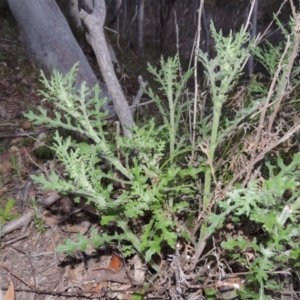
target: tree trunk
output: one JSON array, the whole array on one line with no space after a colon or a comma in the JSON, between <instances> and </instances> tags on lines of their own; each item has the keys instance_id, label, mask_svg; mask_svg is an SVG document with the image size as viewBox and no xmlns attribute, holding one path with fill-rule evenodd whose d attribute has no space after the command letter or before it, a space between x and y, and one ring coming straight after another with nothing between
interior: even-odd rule
<instances>
[{"instance_id":1,"label":"tree trunk","mask_svg":"<svg viewBox=\"0 0 300 300\"><path fill-rule=\"evenodd\" d=\"M137 45L139 54L143 55L144 53L144 45L143 32L144 14L145 1L143 0L139 0L138 12L137 25Z\"/></svg>"},{"instance_id":2,"label":"tree trunk","mask_svg":"<svg viewBox=\"0 0 300 300\"><path fill-rule=\"evenodd\" d=\"M73 22L78 29L84 30L82 21L81 20L79 16L79 11L82 9L86 11L87 13L91 13L93 9L94 3L93 5L93 0L68 0L68 4L69 14Z\"/></svg>"},{"instance_id":3,"label":"tree trunk","mask_svg":"<svg viewBox=\"0 0 300 300\"><path fill-rule=\"evenodd\" d=\"M88 31L88 29L82 21L79 16L79 12L81 9L90 14L93 12L94 6L94 1L92 0L68 0L69 4L69 14L77 28L82 30L83 31ZM120 73L121 72L121 68L119 62L117 58L114 50L107 36L104 37L106 37L106 41L111 59L114 66L115 72Z\"/></svg>"},{"instance_id":4,"label":"tree trunk","mask_svg":"<svg viewBox=\"0 0 300 300\"><path fill-rule=\"evenodd\" d=\"M79 15L86 25L89 33L87 36L88 41L93 48L105 82L108 88L108 92L114 104L115 109L122 126L124 136L128 137L132 137L132 128L134 124L133 118L129 107L114 70L110 57L104 33L104 25L106 14L106 5L104 0L94 0L94 9L91 15L82 10L80 11Z\"/></svg>"},{"instance_id":5,"label":"tree trunk","mask_svg":"<svg viewBox=\"0 0 300 300\"><path fill-rule=\"evenodd\" d=\"M28 1L8 0L9 6L17 22L20 33L26 46L28 58L47 71L51 73L55 68L64 75L69 72L76 62L80 62L76 83L78 88L84 80L90 88L94 87L98 81L85 56L74 37L65 18L54 0L32 0ZM100 86L102 89L101 97L106 97L109 99L105 84L100 82ZM106 105L102 108L109 110L109 106Z\"/></svg>"},{"instance_id":6,"label":"tree trunk","mask_svg":"<svg viewBox=\"0 0 300 300\"><path fill-rule=\"evenodd\" d=\"M255 2L251 18L251 22L252 26L250 33L251 31L251 39L255 38L257 35L257 19L258 5L258 1L260 0L255 0ZM248 75L249 75L253 74L254 68L254 57L252 53L248 61Z\"/></svg>"},{"instance_id":7,"label":"tree trunk","mask_svg":"<svg viewBox=\"0 0 300 300\"><path fill-rule=\"evenodd\" d=\"M119 32L120 28L120 9L122 4L122 0L114 0L113 5L114 3L114 12L112 20L108 23L108 27L113 27L111 28L117 32Z\"/></svg>"}]
</instances>

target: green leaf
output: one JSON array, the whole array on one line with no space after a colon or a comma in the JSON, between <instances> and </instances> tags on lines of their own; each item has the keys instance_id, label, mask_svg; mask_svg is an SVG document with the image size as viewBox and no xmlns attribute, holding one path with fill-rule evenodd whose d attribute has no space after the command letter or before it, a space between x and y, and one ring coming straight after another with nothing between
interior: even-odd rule
<instances>
[{"instance_id":1,"label":"green leaf","mask_svg":"<svg viewBox=\"0 0 300 300\"><path fill-rule=\"evenodd\" d=\"M15 204L15 200L13 199L9 199L6 204L4 214L7 215L10 213Z\"/></svg>"}]
</instances>

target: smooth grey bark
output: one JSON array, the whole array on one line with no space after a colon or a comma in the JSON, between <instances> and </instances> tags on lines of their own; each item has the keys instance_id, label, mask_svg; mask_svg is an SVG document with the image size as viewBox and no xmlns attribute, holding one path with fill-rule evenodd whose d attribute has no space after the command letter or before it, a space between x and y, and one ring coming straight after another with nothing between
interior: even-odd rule
<instances>
[{"instance_id":1,"label":"smooth grey bark","mask_svg":"<svg viewBox=\"0 0 300 300\"><path fill-rule=\"evenodd\" d=\"M144 17L144 13L145 1L143 0L139 0L138 8L137 27L137 40L138 52L143 55L144 49L143 29Z\"/></svg>"},{"instance_id":2,"label":"smooth grey bark","mask_svg":"<svg viewBox=\"0 0 300 300\"><path fill-rule=\"evenodd\" d=\"M20 33L26 47L28 58L46 71L52 73L53 69L56 69L64 75L69 72L76 62L80 61L76 83L78 87L85 80L91 89L98 83L102 89L101 97L108 97L107 89L104 83L99 82L91 68L85 56L73 35L65 18L54 0L32 0L28 1L8 0L9 6L17 22ZM109 106L105 104L104 109L109 110Z\"/></svg>"},{"instance_id":3,"label":"smooth grey bark","mask_svg":"<svg viewBox=\"0 0 300 300\"><path fill-rule=\"evenodd\" d=\"M120 26L120 8L122 4L122 0L114 0L114 14L112 20L109 22L112 23L107 25L112 27L116 32L119 32Z\"/></svg>"},{"instance_id":4,"label":"smooth grey bark","mask_svg":"<svg viewBox=\"0 0 300 300\"><path fill-rule=\"evenodd\" d=\"M251 18L252 27L251 30L251 39L255 38L257 35L257 19L258 5L258 1L260 0L255 0L255 2L252 15ZM254 68L254 57L252 53L251 56L249 58L247 66L248 75L249 75L253 74Z\"/></svg>"},{"instance_id":5,"label":"smooth grey bark","mask_svg":"<svg viewBox=\"0 0 300 300\"><path fill-rule=\"evenodd\" d=\"M115 73L110 57L106 41L103 27L104 25L106 14L106 5L104 0L94 0L94 9L91 15L82 10L80 11L79 15L84 22L88 29L87 39L93 48L103 77L108 89L108 92L113 102L116 113L121 123L124 136L128 137L132 137L132 133L131 129L133 128L134 124L133 118L130 109Z\"/></svg>"}]
</instances>

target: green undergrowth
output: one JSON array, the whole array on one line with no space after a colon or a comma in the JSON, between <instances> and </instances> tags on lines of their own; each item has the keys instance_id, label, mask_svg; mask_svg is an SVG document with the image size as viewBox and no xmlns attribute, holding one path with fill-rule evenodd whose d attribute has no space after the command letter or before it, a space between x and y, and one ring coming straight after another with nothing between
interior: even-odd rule
<instances>
[{"instance_id":1,"label":"green undergrowth","mask_svg":"<svg viewBox=\"0 0 300 300\"><path fill-rule=\"evenodd\" d=\"M179 116L174 107L165 125L156 126L153 119L140 128L133 128L133 139L128 139L118 136L113 143L109 143L106 133L103 129L107 122L102 120L108 113L99 111L105 100L99 99L100 88L96 87L94 96L84 83L75 95L74 92L77 65L66 77L62 77L57 71L50 81L42 73L42 81L45 87L45 91L40 91L43 96L55 104L55 118L50 118L44 108L39 107L39 116L32 113L25 114L27 118L37 124L46 124L50 127L63 129L75 132L83 138L75 139L70 137L64 138L56 131L52 148L66 170L67 174L64 178L54 170L47 179L45 175L39 176L33 176L34 180L42 184L44 189L54 189L64 194L74 194L78 196L75 201L79 201L81 197L86 198L87 203L92 203L97 207L102 218L101 224L105 225L113 223L123 231L111 235L104 233L100 235L93 231L90 238L78 235L78 243L68 240L65 245L57 248L62 251L72 252L76 249L85 250L87 244L92 243L96 247L103 243L112 242L121 242L123 252L126 256L138 251L156 270L158 265L152 260L154 255L160 254L164 245L174 248L177 241L178 236L188 236L183 227L178 230L178 223L176 219L178 213L188 207L188 202L195 198L195 189L190 180L196 177L199 170L187 165L181 165L173 162L177 158L190 151L190 146L186 146L183 142L174 140L174 133L177 129ZM164 89L178 89L175 73L178 66L178 57L161 63L167 68L171 68L172 72L160 75L167 85ZM130 225L140 219L144 226L141 232ZM179 92L176 99L170 96L170 103L177 104ZM86 102L87 97L91 99Z\"/></svg>"},{"instance_id":2,"label":"green undergrowth","mask_svg":"<svg viewBox=\"0 0 300 300\"><path fill-rule=\"evenodd\" d=\"M2 204L1 202L0 213L0 227L6 223L6 222L19 217L17 214L13 214L12 211L15 205L15 200L10 198L2 208ZM0 201L3 202L3 200Z\"/></svg>"},{"instance_id":3,"label":"green undergrowth","mask_svg":"<svg viewBox=\"0 0 300 300\"><path fill-rule=\"evenodd\" d=\"M299 253L298 239L299 235L297 214L299 207L299 154L288 155L289 161L282 159L280 153L290 153L293 149L292 138L300 128L300 121L297 114L291 109L298 100L296 91L299 71L298 65L294 63L293 49L298 49L295 27L296 18L289 23L289 31L278 24L285 36L285 42L277 46L258 47L243 27L237 32L225 36L211 25L210 29L215 43L216 54L213 58L199 49L197 56L205 72L205 91L198 99L186 98L184 94L186 83L193 73L193 68L182 74L178 56L160 60L159 68L148 65L148 71L159 86L158 93L151 87L146 91L150 98L154 100L162 122L158 123L151 119L132 128L133 139L124 138L117 131L113 140L107 132L106 112L100 112L105 100L99 98L100 90L97 85L92 91L83 83L78 91L74 93L77 65L64 77L55 70L50 80L42 72L41 81L45 88L40 93L44 99L55 104L54 117L50 118L46 109L39 106L38 113L29 112L25 116L36 125L44 124L56 130L51 148L64 169L63 173L53 169L50 175L31 176L45 189L57 191L64 195L76 194L75 202L83 199L96 207L101 218L102 232L92 230L89 236L78 235L76 241L69 239L56 250L71 253L79 249L84 251L90 243L96 248L103 244L119 244L125 257L138 253L154 270L159 271L158 265L168 252L174 252L178 242L183 241L195 250L191 259L181 266L181 279L189 272L204 264L204 256L212 260L221 280L226 278L226 273L231 273L233 265L236 270L245 273L245 283L238 293L244 299L275 299L277 295L292 278L291 274L298 274L297 258ZM262 77L253 75L248 86L243 86L243 68L252 53L269 72L270 82L260 81ZM222 240L216 238L226 230L226 225L242 226L245 221L255 225L257 232L254 236L239 232L225 235ZM207 299L213 299L219 290L210 288L203 291ZM199 106L194 119L187 118L194 105ZM282 282L275 274L285 271L286 279ZM233 96L244 87L246 91L238 98ZM61 129L75 134L63 137ZM272 163L267 159L272 153Z\"/></svg>"}]
</instances>

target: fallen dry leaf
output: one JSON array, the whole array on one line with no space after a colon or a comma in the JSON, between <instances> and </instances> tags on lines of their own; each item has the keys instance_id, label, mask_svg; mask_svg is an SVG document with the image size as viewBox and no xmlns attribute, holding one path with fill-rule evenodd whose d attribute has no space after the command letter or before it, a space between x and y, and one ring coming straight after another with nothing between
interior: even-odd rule
<instances>
[{"instance_id":1,"label":"fallen dry leaf","mask_svg":"<svg viewBox=\"0 0 300 300\"><path fill-rule=\"evenodd\" d=\"M98 292L102 290L102 288L107 286L107 282L102 282L100 283L92 289L94 292Z\"/></svg>"},{"instance_id":2,"label":"fallen dry leaf","mask_svg":"<svg viewBox=\"0 0 300 300\"><path fill-rule=\"evenodd\" d=\"M92 281L91 283L87 283L82 285L83 290L87 292L89 291L93 291L94 289L94 284Z\"/></svg>"},{"instance_id":3,"label":"fallen dry leaf","mask_svg":"<svg viewBox=\"0 0 300 300\"><path fill-rule=\"evenodd\" d=\"M27 119L24 119L20 121L20 125L22 129L27 130L31 128L32 126L31 122Z\"/></svg>"},{"instance_id":4,"label":"fallen dry leaf","mask_svg":"<svg viewBox=\"0 0 300 300\"><path fill-rule=\"evenodd\" d=\"M125 300L132 300L133 298L132 292L128 292L128 288L129 290L131 287L131 285L128 285L124 284L122 285L117 287L118 291L119 292L113 292L113 288L112 291L111 297L112 299ZM124 293L121 292L123 289Z\"/></svg>"},{"instance_id":5,"label":"fallen dry leaf","mask_svg":"<svg viewBox=\"0 0 300 300\"><path fill-rule=\"evenodd\" d=\"M114 253L112 253L112 255L110 263L108 267L110 269L116 272L118 272L120 269L122 265L122 261L119 257L119 256Z\"/></svg>"},{"instance_id":6,"label":"fallen dry leaf","mask_svg":"<svg viewBox=\"0 0 300 300\"><path fill-rule=\"evenodd\" d=\"M22 137L19 137L12 139L10 143L12 145L16 145L22 142L23 140L24 142L24 138Z\"/></svg>"},{"instance_id":7,"label":"fallen dry leaf","mask_svg":"<svg viewBox=\"0 0 300 300\"><path fill-rule=\"evenodd\" d=\"M145 280L145 269L142 262L141 258L137 255L135 255L133 259L134 267L134 280L138 282L144 282Z\"/></svg>"},{"instance_id":8,"label":"fallen dry leaf","mask_svg":"<svg viewBox=\"0 0 300 300\"><path fill-rule=\"evenodd\" d=\"M0 172L2 175L6 175L11 173L13 169L12 164L8 161L6 161L0 164Z\"/></svg>"},{"instance_id":9,"label":"fallen dry leaf","mask_svg":"<svg viewBox=\"0 0 300 300\"><path fill-rule=\"evenodd\" d=\"M90 229L91 223L89 221L85 220L86 221L82 221L79 223L71 225L72 224L67 224L63 226L61 226L61 229L66 232L73 233L82 233L80 234L85 235L88 231Z\"/></svg>"},{"instance_id":10,"label":"fallen dry leaf","mask_svg":"<svg viewBox=\"0 0 300 300\"><path fill-rule=\"evenodd\" d=\"M72 281L77 282L81 281L83 278L82 279L83 266L84 265L80 264L78 265L74 268L70 267L68 267L68 275Z\"/></svg>"},{"instance_id":11,"label":"fallen dry leaf","mask_svg":"<svg viewBox=\"0 0 300 300\"><path fill-rule=\"evenodd\" d=\"M60 220L60 219L52 214L51 213L50 211L46 210L45 210L42 215L42 217L47 226L51 227L49 228L54 228L59 224Z\"/></svg>"},{"instance_id":12,"label":"fallen dry leaf","mask_svg":"<svg viewBox=\"0 0 300 300\"><path fill-rule=\"evenodd\" d=\"M14 287L10 277L10 285L5 295L3 300L14 300Z\"/></svg>"},{"instance_id":13,"label":"fallen dry leaf","mask_svg":"<svg viewBox=\"0 0 300 300\"><path fill-rule=\"evenodd\" d=\"M110 281L121 283L128 283L130 282L125 271L119 272L118 273L108 268L97 268L93 267L88 270L84 277L84 282L87 282L94 281L97 283L105 282Z\"/></svg>"}]
</instances>

